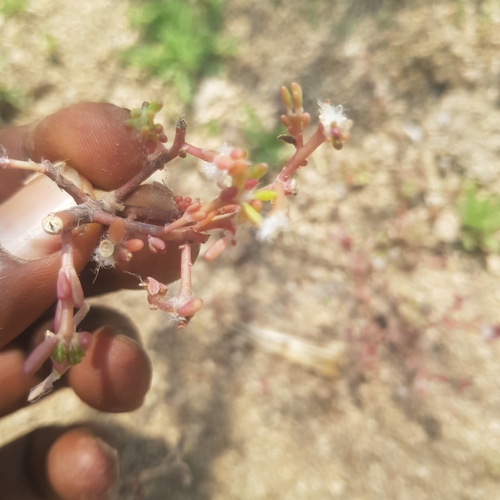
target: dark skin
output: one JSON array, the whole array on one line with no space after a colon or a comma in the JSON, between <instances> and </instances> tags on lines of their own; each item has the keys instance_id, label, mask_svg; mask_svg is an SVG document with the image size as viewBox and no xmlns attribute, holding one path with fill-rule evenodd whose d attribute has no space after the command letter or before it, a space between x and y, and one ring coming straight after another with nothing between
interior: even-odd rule
<instances>
[{"instance_id":1,"label":"dark skin","mask_svg":"<svg viewBox=\"0 0 500 500\"><path fill-rule=\"evenodd\" d=\"M53 428L38 429L0 449L0 482L3 498L28 500L57 499L107 499L118 477L117 454L96 429L86 425L67 429ZM144 155L139 143L126 140L128 151L121 150L121 157L109 150L129 132L115 125L121 121L96 108L81 106L54 115L34 125L0 130L0 141L10 158L38 160L44 158L65 160L82 174L92 178L92 185L106 189L118 187L141 168ZM0 416L11 413L25 405L29 389L41 381L46 373L25 376L21 371L25 358L47 327L47 323L32 327L55 301L55 285L60 263L60 254L58 250L34 259L19 259L0 249ZM140 407L149 388L151 379L151 366L148 356L131 331L119 326L117 318L92 317L92 309L87 322L93 334L92 345L81 364L71 369L55 389L67 384L84 402L101 411L114 412L131 411ZM150 275L164 282L171 282L179 277L179 245L169 244L166 255L154 256L145 251L135 259L134 270L144 276ZM91 224L85 233L74 237L75 265L78 273L89 277L89 261L103 231L102 226ZM22 200L24 172L0 169L0 204L14 193L22 207L30 207L31 200ZM138 284L137 278L125 283L120 274L114 270L106 273L102 271L96 286L87 278L82 279L86 296ZM95 140L95 130L110 135L110 140ZM148 207L150 194L146 192L139 201ZM0 211L0 218L13 216Z\"/></svg>"}]
</instances>

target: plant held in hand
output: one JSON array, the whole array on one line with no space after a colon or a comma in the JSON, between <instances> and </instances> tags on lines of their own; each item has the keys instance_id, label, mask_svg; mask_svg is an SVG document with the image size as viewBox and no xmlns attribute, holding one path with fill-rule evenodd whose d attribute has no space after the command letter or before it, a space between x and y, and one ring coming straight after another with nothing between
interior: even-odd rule
<instances>
[{"instance_id":1,"label":"plant held in hand","mask_svg":"<svg viewBox=\"0 0 500 500\"><path fill-rule=\"evenodd\" d=\"M176 321L179 328L184 327L204 303L192 295L191 266L200 244L207 243L210 232L222 231L223 235L206 250L204 259L211 261L236 242L235 238L239 225L248 224L255 226L259 240L272 241L277 233L288 226L286 196L298 192L293 174L301 167L307 165L307 159L323 142L329 142L339 150L348 139L352 122L344 115L342 106L332 107L329 102L320 102L320 121L309 139L303 137L312 117L303 110L302 88L296 83L292 83L290 90L283 86L279 92L287 113L280 118L288 133L278 137L294 147L296 151L286 162L275 181L263 187L260 181L269 168L265 163L251 164L244 149L234 149L224 146L218 151L206 150L186 142L186 122L182 117L178 120L173 141L169 149L163 127L153 120L162 106L155 102L143 104L141 108L130 111L108 104L83 103L51 115L34 126L31 141L36 142L38 129L49 130L53 127L58 139L58 148L52 147L50 139L45 139L37 158L27 161L11 159L5 150L0 158L0 166L11 169L24 169L45 174L77 202L74 207L46 216L41 225L50 235L60 235L62 243L62 262L57 284L57 306L53 332L48 331L45 339L26 360L25 371L30 374L36 372L50 355L54 368L47 379L31 391L29 400L34 401L51 390L52 384L71 366L79 363L90 343L90 333L76 330L88 310L73 262L72 239L91 223L99 223L107 229L94 253L94 260L100 268L126 265L139 253L161 254L172 248L180 255L180 288L175 295L169 297L166 285L149 276L141 284L147 294L151 308L165 311ZM205 173L215 181L220 190L216 199L206 202L188 197L175 196L165 185L142 183L172 160L192 155L206 162ZM77 174L85 158L85 144L77 161L71 158L64 164L64 120L68 109L86 116L106 117L107 127L93 130L96 143L111 143L100 164L85 169L85 179ZM102 175L111 162L123 164L123 175L118 186L115 180ZM157 203L142 203L145 194L152 194L162 200Z\"/></svg>"}]
</instances>

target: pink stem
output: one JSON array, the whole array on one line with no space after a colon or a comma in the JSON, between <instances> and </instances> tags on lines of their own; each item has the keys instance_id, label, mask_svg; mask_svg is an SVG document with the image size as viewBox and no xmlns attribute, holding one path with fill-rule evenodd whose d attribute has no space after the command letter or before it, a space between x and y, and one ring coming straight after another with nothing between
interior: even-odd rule
<instances>
[{"instance_id":1,"label":"pink stem","mask_svg":"<svg viewBox=\"0 0 500 500\"><path fill-rule=\"evenodd\" d=\"M187 243L182 247L181 260L181 274L180 283L179 296L191 297L192 293L191 266L192 267L191 245Z\"/></svg>"},{"instance_id":2,"label":"pink stem","mask_svg":"<svg viewBox=\"0 0 500 500\"><path fill-rule=\"evenodd\" d=\"M226 249L231 245L234 239L234 234L228 230L225 235L212 244L209 249L205 253L203 258L207 261L211 261L215 259Z\"/></svg>"},{"instance_id":3,"label":"pink stem","mask_svg":"<svg viewBox=\"0 0 500 500\"><path fill-rule=\"evenodd\" d=\"M166 226L162 226L127 220L125 218L125 229L130 232L135 233L160 237L166 240L182 242L187 240L195 242L204 243L208 240L208 236L198 232L189 227L179 228L165 234L164 230ZM102 210L96 210L93 214L93 221L108 226L117 216L108 213Z\"/></svg>"},{"instance_id":4,"label":"pink stem","mask_svg":"<svg viewBox=\"0 0 500 500\"><path fill-rule=\"evenodd\" d=\"M70 286L70 291L66 290L64 285L60 287L58 281L58 297L59 319L56 331L59 339L64 338L69 343L73 335L74 330L73 323L73 314L74 304L73 299L72 286ZM62 236L62 257L61 270L66 279L60 280L61 283L71 283L73 271L76 275L73 258L73 250L71 244L71 232L64 232Z\"/></svg>"},{"instance_id":5,"label":"pink stem","mask_svg":"<svg viewBox=\"0 0 500 500\"><path fill-rule=\"evenodd\" d=\"M212 150L203 149L184 142L182 148L186 153L209 163L212 163L216 157L220 154Z\"/></svg>"},{"instance_id":6,"label":"pink stem","mask_svg":"<svg viewBox=\"0 0 500 500\"><path fill-rule=\"evenodd\" d=\"M82 306L75 314L73 318L73 327L76 328L85 317L89 311L90 307L88 303L84 302Z\"/></svg>"},{"instance_id":7,"label":"pink stem","mask_svg":"<svg viewBox=\"0 0 500 500\"><path fill-rule=\"evenodd\" d=\"M56 345L59 341L58 337L54 335L50 335L45 338L43 342L38 345L30 354L25 361L23 367L23 373L26 375L31 375L37 372L41 368L44 363L50 356Z\"/></svg>"},{"instance_id":8,"label":"pink stem","mask_svg":"<svg viewBox=\"0 0 500 500\"><path fill-rule=\"evenodd\" d=\"M114 191L115 198L118 202L125 198L144 181L150 177L154 172L162 168L167 163L171 161L177 157L181 148L184 144L186 130L187 124L182 116L177 122L175 135L173 144L168 150L164 150L155 158L147 163L144 167L136 176L121 187Z\"/></svg>"},{"instance_id":9,"label":"pink stem","mask_svg":"<svg viewBox=\"0 0 500 500\"><path fill-rule=\"evenodd\" d=\"M278 176L277 180L283 183L287 182L295 172L303 163L326 139L323 132L323 126L319 123L317 129L307 142L295 152L295 153L287 162Z\"/></svg>"}]
</instances>

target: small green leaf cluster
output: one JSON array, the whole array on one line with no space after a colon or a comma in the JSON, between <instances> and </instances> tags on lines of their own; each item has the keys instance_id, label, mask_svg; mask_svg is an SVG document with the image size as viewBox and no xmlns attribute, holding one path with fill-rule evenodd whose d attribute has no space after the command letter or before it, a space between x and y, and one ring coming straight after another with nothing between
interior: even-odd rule
<instances>
[{"instance_id":1,"label":"small green leaf cluster","mask_svg":"<svg viewBox=\"0 0 500 500\"><path fill-rule=\"evenodd\" d=\"M67 348L65 343L61 342L56 345L56 346L52 352L51 357L54 362L61 364L65 362L69 362L69 365L74 366L80 363L85 355L85 351L80 347L76 344L71 344L69 348Z\"/></svg>"},{"instance_id":2,"label":"small green leaf cluster","mask_svg":"<svg viewBox=\"0 0 500 500\"><path fill-rule=\"evenodd\" d=\"M130 9L129 16L132 26L140 31L140 41L124 53L124 59L126 63L146 70L174 86L180 98L186 103L191 100L197 81L202 74L212 73L216 70L221 57L234 52L228 43L220 33L223 24L224 0L146 0Z\"/></svg>"},{"instance_id":3,"label":"small green leaf cluster","mask_svg":"<svg viewBox=\"0 0 500 500\"><path fill-rule=\"evenodd\" d=\"M474 251L478 249L488 253L500 253L500 196L492 194L488 194L480 193L477 185L471 185L466 189L460 204L461 234L461 239L464 249L468 251Z\"/></svg>"}]
</instances>

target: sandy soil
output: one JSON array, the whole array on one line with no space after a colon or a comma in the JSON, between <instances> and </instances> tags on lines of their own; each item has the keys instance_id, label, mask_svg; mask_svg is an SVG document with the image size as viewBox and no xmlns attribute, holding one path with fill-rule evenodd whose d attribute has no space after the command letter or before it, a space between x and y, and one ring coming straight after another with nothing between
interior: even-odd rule
<instances>
[{"instance_id":1,"label":"sandy soil","mask_svg":"<svg viewBox=\"0 0 500 500\"><path fill-rule=\"evenodd\" d=\"M456 199L464 179L475 179L500 194L500 10L498 2L408 2L412 7L396 8L388 2L274 1L229 0L225 33L237 39L240 49L217 78L204 79L188 115L191 141L216 148L224 139L239 146L246 106L250 105L268 128L276 125L280 111L276 88L295 79L303 85L309 110L313 113L317 96L344 104L355 123L352 140L341 153L323 147L300 173L300 195L290 203L292 226L273 246L255 244L250 234L242 234L236 247L214 263L197 263L194 286L207 305L181 334L171 330L159 313L149 311L142 292L121 292L99 300L130 316L140 329L154 364L154 383L143 408L129 415L104 415L87 408L68 391L61 391L0 421L0 443L6 443L38 426L92 420L114 433L122 455L122 480L115 498L178 499L499 499L500 491L500 343L486 343L480 336L481 327L500 322L500 267L497 256L471 255L460 250ZM137 40L126 19L127 2L115 0L31 0L28 12L0 24L0 83L21 88L32 100L15 122L27 122L78 100L99 100L133 108L144 100L162 99L167 105L162 117L170 126L183 108L164 84L121 65L117 53ZM178 194L209 196L197 164L168 169L168 183ZM290 348L273 355L271 338L253 337L237 326L243 324L300 337L300 363L294 362ZM204 125L215 119L221 123L221 137L209 136ZM48 34L56 40L55 52L47 43Z\"/></svg>"}]
</instances>

